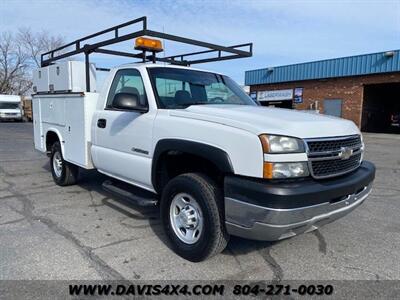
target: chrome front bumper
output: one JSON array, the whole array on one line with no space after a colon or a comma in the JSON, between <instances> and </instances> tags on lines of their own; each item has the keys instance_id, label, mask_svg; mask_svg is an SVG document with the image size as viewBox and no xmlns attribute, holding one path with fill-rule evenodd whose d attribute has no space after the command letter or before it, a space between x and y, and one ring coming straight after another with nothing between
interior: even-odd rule
<instances>
[{"instance_id":1,"label":"chrome front bumper","mask_svg":"<svg viewBox=\"0 0 400 300\"><path fill-rule=\"evenodd\" d=\"M291 237L301 233L312 231L324 225L334 221L346 215L363 203L370 193L372 188L372 183L356 194L352 194L340 201L333 203L325 203L306 207L290 209L277 209L262 207L229 198L225 198L226 212L237 224L227 219L226 224L227 229L230 234L250 239L272 241L279 240Z\"/></svg>"},{"instance_id":2,"label":"chrome front bumper","mask_svg":"<svg viewBox=\"0 0 400 300\"><path fill-rule=\"evenodd\" d=\"M237 176L226 177L224 182L225 202L225 221L227 230L230 234L250 239L272 241L288 238L298 234L314 230L344 216L363 203L370 193L375 175L375 167L372 163L364 161L358 169L350 174L327 180L318 181L310 179L301 181L281 182L273 182Z\"/></svg>"}]
</instances>

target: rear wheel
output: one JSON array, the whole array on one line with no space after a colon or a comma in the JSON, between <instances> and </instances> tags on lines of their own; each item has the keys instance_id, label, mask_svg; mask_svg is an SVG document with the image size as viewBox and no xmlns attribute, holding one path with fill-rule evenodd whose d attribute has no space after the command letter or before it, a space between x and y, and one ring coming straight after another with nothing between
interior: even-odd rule
<instances>
[{"instance_id":1,"label":"rear wheel","mask_svg":"<svg viewBox=\"0 0 400 300\"><path fill-rule=\"evenodd\" d=\"M202 261L219 253L225 248L229 238L224 225L223 202L222 192L214 182L204 174L194 173L188 173L176 177L168 183L163 192L161 203L161 213L166 233L171 241L175 251L184 258L195 262Z\"/></svg>"},{"instance_id":2,"label":"rear wheel","mask_svg":"<svg viewBox=\"0 0 400 300\"><path fill-rule=\"evenodd\" d=\"M79 171L79 167L68 162L63 159L60 143L57 140L52 146L50 159L50 163L53 179L57 185L64 186L76 184L77 180Z\"/></svg>"}]
</instances>

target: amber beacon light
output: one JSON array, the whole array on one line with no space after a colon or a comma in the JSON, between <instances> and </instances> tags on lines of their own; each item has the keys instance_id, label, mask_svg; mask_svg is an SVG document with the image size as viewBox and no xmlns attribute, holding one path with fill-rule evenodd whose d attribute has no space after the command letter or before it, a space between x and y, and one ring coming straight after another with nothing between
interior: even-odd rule
<instances>
[{"instance_id":1,"label":"amber beacon light","mask_svg":"<svg viewBox=\"0 0 400 300\"><path fill-rule=\"evenodd\" d=\"M147 38L141 37L140 37L135 40L135 49L138 50L142 50L155 52L159 52L163 51L163 49L162 44L160 40Z\"/></svg>"}]
</instances>

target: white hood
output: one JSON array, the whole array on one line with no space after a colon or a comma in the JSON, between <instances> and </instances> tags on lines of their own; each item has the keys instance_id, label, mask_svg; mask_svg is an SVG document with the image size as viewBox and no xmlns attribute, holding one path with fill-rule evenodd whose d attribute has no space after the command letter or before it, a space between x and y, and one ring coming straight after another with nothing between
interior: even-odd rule
<instances>
[{"instance_id":1,"label":"white hood","mask_svg":"<svg viewBox=\"0 0 400 300\"><path fill-rule=\"evenodd\" d=\"M359 134L359 130L353 122L339 118L294 110L258 106L236 105L194 105L182 110L170 110L170 116L183 117L218 123L252 132L258 135L264 133L297 137L302 138L327 137L340 136Z\"/></svg>"}]
</instances>

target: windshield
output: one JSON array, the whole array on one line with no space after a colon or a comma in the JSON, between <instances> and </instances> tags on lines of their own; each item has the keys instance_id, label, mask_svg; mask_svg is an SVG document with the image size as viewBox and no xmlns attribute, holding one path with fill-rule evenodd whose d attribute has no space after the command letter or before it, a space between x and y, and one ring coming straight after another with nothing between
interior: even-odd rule
<instances>
[{"instance_id":1,"label":"windshield","mask_svg":"<svg viewBox=\"0 0 400 300\"><path fill-rule=\"evenodd\" d=\"M0 109L18 109L19 107L19 103L7 102L0 102Z\"/></svg>"},{"instance_id":2,"label":"windshield","mask_svg":"<svg viewBox=\"0 0 400 300\"><path fill-rule=\"evenodd\" d=\"M212 104L225 104L248 105L258 105L232 80L226 76L205 72L185 69L156 67L157 68L148 68L152 82L160 108L174 109L175 108L185 108L191 105Z\"/></svg>"}]
</instances>

